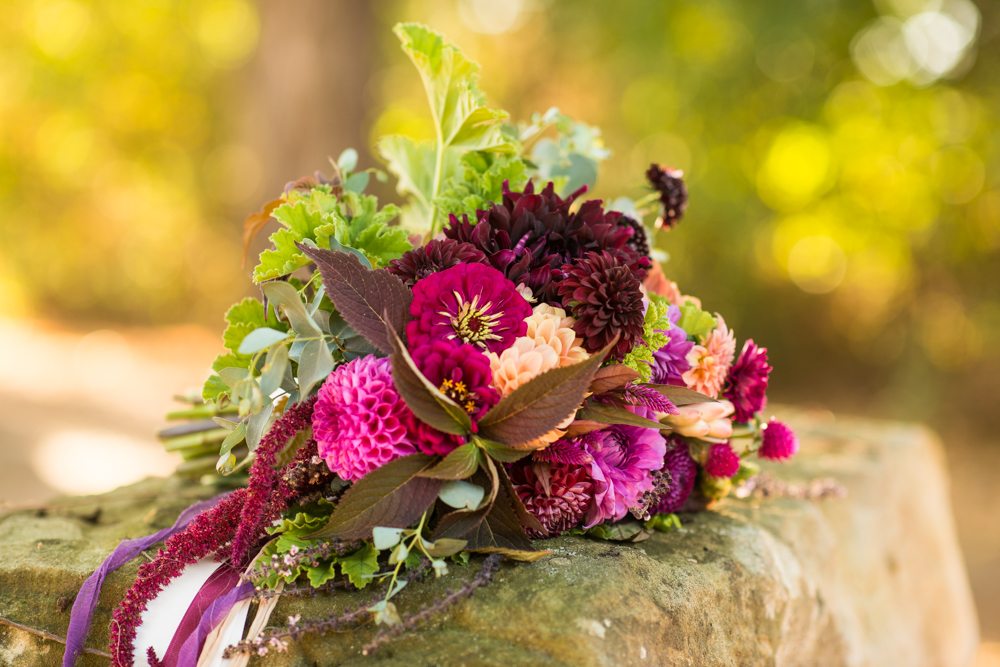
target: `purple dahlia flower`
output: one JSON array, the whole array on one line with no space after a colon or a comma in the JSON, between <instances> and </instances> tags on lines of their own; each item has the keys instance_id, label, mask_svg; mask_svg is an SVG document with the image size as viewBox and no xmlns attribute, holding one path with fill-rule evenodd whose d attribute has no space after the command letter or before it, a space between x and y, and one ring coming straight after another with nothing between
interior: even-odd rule
<instances>
[{"instance_id":1,"label":"purple dahlia flower","mask_svg":"<svg viewBox=\"0 0 1000 667\"><path fill-rule=\"evenodd\" d=\"M499 270L480 264L460 264L432 274L418 281L413 288L413 300L409 309L413 318L406 326L409 348L414 349L437 340L452 340L462 344L471 344L482 350L499 353L511 345L516 338L525 334L527 326L524 320L533 313L530 306L516 290L514 283L504 277Z\"/></svg>"},{"instance_id":2,"label":"purple dahlia flower","mask_svg":"<svg viewBox=\"0 0 1000 667\"><path fill-rule=\"evenodd\" d=\"M432 240L425 245L406 252L398 259L391 261L387 269L401 279L411 289L417 281L432 274L462 263L486 263L486 255L472 245L450 239Z\"/></svg>"},{"instance_id":3,"label":"purple dahlia flower","mask_svg":"<svg viewBox=\"0 0 1000 667\"><path fill-rule=\"evenodd\" d=\"M527 530L530 537L543 539L556 536L578 525L593 500L594 485L586 466L555 463L533 462L529 459L524 459L510 468L510 477L516 492L527 510L537 519L543 528L542 532Z\"/></svg>"},{"instance_id":4,"label":"purple dahlia flower","mask_svg":"<svg viewBox=\"0 0 1000 667\"><path fill-rule=\"evenodd\" d=\"M337 368L325 381L319 391L312 418L313 431L319 453L332 471L345 480L354 481L394 459L414 451L407 441L407 422L409 410L393 384L389 359L368 355L354 360Z\"/></svg>"},{"instance_id":5,"label":"purple dahlia flower","mask_svg":"<svg viewBox=\"0 0 1000 667\"><path fill-rule=\"evenodd\" d=\"M623 518L630 509L639 505L642 495L653 488L654 480L651 472L664 466L665 441L658 430L625 425L612 425L606 429L588 434L583 441L593 458L590 471L594 484L594 501L587 512L585 527L589 528L608 519L617 520ZM646 418L655 418L652 411L642 407L633 407L629 410Z\"/></svg>"},{"instance_id":6,"label":"purple dahlia flower","mask_svg":"<svg viewBox=\"0 0 1000 667\"><path fill-rule=\"evenodd\" d=\"M734 421L744 423L751 421L756 413L764 409L766 402L766 393L770 373L773 369L769 366L766 348L758 347L750 338L745 344L736 363L730 368L727 383L723 391L723 396L732 402L735 408Z\"/></svg>"},{"instance_id":7,"label":"purple dahlia flower","mask_svg":"<svg viewBox=\"0 0 1000 667\"><path fill-rule=\"evenodd\" d=\"M796 454L799 448L799 441L797 436L791 428L784 423L773 419L762 426L763 434L763 441L758 453L760 457L773 460L785 460Z\"/></svg>"},{"instance_id":8,"label":"purple dahlia flower","mask_svg":"<svg viewBox=\"0 0 1000 667\"><path fill-rule=\"evenodd\" d=\"M676 305L671 305L668 310L668 316L673 325L668 331L660 331L671 338L667 344L653 352L654 361L651 365L652 369L651 381L656 384L666 384L684 387L685 385L682 375L690 369L690 364L686 357L696 343L688 340L688 336L686 331L677 325L681 315L680 309Z\"/></svg>"},{"instance_id":9,"label":"purple dahlia flower","mask_svg":"<svg viewBox=\"0 0 1000 667\"><path fill-rule=\"evenodd\" d=\"M664 468L669 471L671 478L669 487L656 506L652 508L653 513L659 513L664 514L677 512L682 508L693 489L697 474L697 464L690 455L688 446L684 440L673 435L670 439L671 448L667 450L664 460Z\"/></svg>"}]
</instances>

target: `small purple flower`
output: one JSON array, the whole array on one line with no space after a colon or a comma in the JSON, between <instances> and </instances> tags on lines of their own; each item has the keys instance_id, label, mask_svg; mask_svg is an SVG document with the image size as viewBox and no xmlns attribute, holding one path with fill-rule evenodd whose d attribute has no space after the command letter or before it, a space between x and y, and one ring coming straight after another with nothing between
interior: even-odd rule
<instances>
[{"instance_id":1,"label":"small purple flower","mask_svg":"<svg viewBox=\"0 0 1000 667\"><path fill-rule=\"evenodd\" d=\"M706 473L714 477L723 478L731 478L738 472L740 465L740 458L728 443L714 443L709 450L707 458L704 466Z\"/></svg>"},{"instance_id":2,"label":"small purple flower","mask_svg":"<svg viewBox=\"0 0 1000 667\"><path fill-rule=\"evenodd\" d=\"M625 425L611 425L606 429L591 433L583 441L593 459L590 465L590 472L594 482L594 500L587 512L584 527L589 528L608 519L617 520L623 518L631 508L637 506L642 495L653 487L654 481L650 473L663 467L666 448L665 441L658 430ZM652 411L642 407L634 407L629 410L645 418L655 418Z\"/></svg>"},{"instance_id":3,"label":"small purple flower","mask_svg":"<svg viewBox=\"0 0 1000 667\"><path fill-rule=\"evenodd\" d=\"M413 300L409 309L414 319L407 324L408 343L411 350L436 340L453 340L461 344L472 344L481 350L499 353L510 346L517 337L525 334L527 326L524 320L533 313L530 306L516 290L515 285L496 269L480 264L459 264L450 268L432 274L418 281L413 288Z\"/></svg>"},{"instance_id":4,"label":"small purple flower","mask_svg":"<svg viewBox=\"0 0 1000 667\"><path fill-rule=\"evenodd\" d=\"M669 471L671 478L668 490L661 498L658 504L652 509L654 513L667 514L677 512L682 508L693 489L697 473L697 464L690 455L687 443L679 437L673 436L669 439L672 446L666 453L664 459L664 468Z\"/></svg>"},{"instance_id":5,"label":"small purple flower","mask_svg":"<svg viewBox=\"0 0 1000 667\"><path fill-rule=\"evenodd\" d=\"M785 460L795 455L799 448L799 441L797 436L791 428L784 423L773 419L762 425L763 435L763 441L758 453L760 457L773 460Z\"/></svg>"},{"instance_id":6,"label":"small purple flower","mask_svg":"<svg viewBox=\"0 0 1000 667\"><path fill-rule=\"evenodd\" d=\"M696 343L689 341L687 333L677 325L681 315L680 308L672 304L667 312L672 325L669 330L660 332L670 337L669 342L659 349L653 352L654 361L651 365L652 369L651 382L658 384L667 384L684 387L685 383L682 376L691 367L686 357Z\"/></svg>"},{"instance_id":7,"label":"small purple flower","mask_svg":"<svg viewBox=\"0 0 1000 667\"><path fill-rule=\"evenodd\" d=\"M735 408L734 421L744 423L751 421L756 413L764 409L766 402L766 392L772 367L768 365L767 348L758 347L751 339L746 342L736 363L730 368L727 383L723 391L723 396L732 402Z\"/></svg>"}]
</instances>

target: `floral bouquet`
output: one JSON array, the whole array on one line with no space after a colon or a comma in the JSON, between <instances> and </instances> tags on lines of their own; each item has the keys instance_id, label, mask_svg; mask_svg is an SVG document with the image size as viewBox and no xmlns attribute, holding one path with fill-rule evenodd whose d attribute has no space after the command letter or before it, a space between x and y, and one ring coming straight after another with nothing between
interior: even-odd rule
<instances>
[{"instance_id":1,"label":"floral bouquet","mask_svg":"<svg viewBox=\"0 0 1000 667\"><path fill-rule=\"evenodd\" d=\"M423 144L402 136L384 137L377 145L407 202L402 210L363 193L374 170L356 172L357 152L347 149L333 165L333 175L299 179L245 223L246 245L270 218L281 224L253 272L264 299L245 299L228 311L224 342L229 351L216 360L199 404L180 415L214 418L168 430L164 440L188 459L181 470L200 473L207 455L217 473L246 484L185 514L174 528L131 546L128 558L166 536L166 545L140 572L114 614L110 650L114 666L132 664L136 628L149 601L188 565L211 554L221 563L206 611L181 624L161 664L193 666L212 643L211 634L244 600L269 593L377 585L373 603L336 621L289 620L288 628L260 633L274 604L261 603L252 636L229 651L263 653L305 633L374 617L391 633L412 627L422 615L402 618L391 600L423 571L445 576L450 562L468 563L471 554L489 554L480 584L501 557L531 562L546 554L531 541L569 533L632 542L679 524L675 511L701 508L759 470L750 456L784 460L797 451L797 438L785 424L761 419L770 370L766 350L748 339L741 350L726 323L666 278L648 240L655 230L669 230L682 219L688 200L681 172L652 164L645 175L652 190L643 200L582 201L606 153L597 130L552 110L518 126L483 103L476 66L436 32L408 23L395 30L424 81L438 138ZM74 610L74 624L88 626L95 594L85 586ZM75 660L72 635L66 660Z\"/></svg>"}]
</instances>

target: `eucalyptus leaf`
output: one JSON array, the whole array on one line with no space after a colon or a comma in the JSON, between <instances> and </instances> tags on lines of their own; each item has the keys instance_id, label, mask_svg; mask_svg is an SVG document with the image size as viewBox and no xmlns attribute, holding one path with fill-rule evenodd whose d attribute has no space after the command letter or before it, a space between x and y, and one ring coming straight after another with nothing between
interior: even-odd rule
<instances>
[{"instance_id":1,"label":"eucalyptus leaf","mask_svg":"<svg viewBox=\"0 0 1000 667\"><path fill-rule=\"evenodd\" d=\"M332 251L338 251L352 254L358 258L362 265L366 268L371 269L373 268L371 262L363 252L355 248L345 245L341 243L331 236L329 239L329 249Z\"/></svg>"},{"instance_id":2,"label":"eucalyptus leaf","mask_svg":"<svg viewBox=\"0 0 1000 667\"><path fill-rule=\"evenodd\" d=\"M306 344L302 352L299 363L298 376L299 391L303 397L307 397L316 384L324 380L332 371L334 367L334 362L328 347L323 340L310 340Z\"/></svg>"},{"instance_id":3,"label":"eucalyptus leaf","mask_svg":"<svg viewBox=\"0 0 1000 667\"><path fill-rule=\"evenodd\" d=\"M324 334L330 334L330 317L331 313L329 311L321 309L317 309L311 316L316 325L319 327Z\"/></svg>"},{"instance_id":4,"label":"eucalyptus leaf","mask_svg":"<svg viewBox=\"0 0 1000 667\"><path fill-rule=\"evenodd\" d=\"M274 404L270 401L258 412L250 416L246 421L246 441L250 451L254 451L257 447L262 437L266 430L274 409Z\"/></svg>"},{"instance_id":5,"label":"eucalyptus leaf","mask_svg":"<svg viewBox=\"0 0 1000 667\"><path fill-rule=\"evenodd\" d=\"M288 333L265 327L261 327L249 333L242 341L238 349L239 354L252 354L268 347L288 337Z\"/></svg>"},{"instance_id":6,"label":"eucalyptus leaf","mask_svg":"<svg viewBox=\"0 0 1000 667\"><path fill-rule=\"evenodd\" d=\"M378 526L373 528L373 541L375 548L381 551L395 547L399 543L404 529L400 528L394 528Z\"/></svg>"},{"instance_id":7,"label":"eucalyptus leaf","mask_svg":"<svg viewBox=\"0 0 1000 667\"><path fill-rule=\"evenodd\" d=\"M320 285L309 305L306 311L311 315L313 315L322 303L323 298L326 294L325 286Z\"/></svg>"},{"instance_id":8,"label":"eucalyptus leaf","mask_svg":"<svg viewBox=\"0 0 1000 667\"><path fill-rule=\"evenodd\" d=\"M461 480L453 480L445 483L439 493L440 500L452 507L457 509L474 510L478 508L485 495L485 490L480 486Z\"/></svg>"},{"instance_id":9,"label":"eucalyptus leaf","mask_svg":"<svg viewBox=\"0 0 1000 667\"><path fill-rule=\"evenodd\" d=\"M468 543L466 540L462 540L445 538L441 538L431 543L425 547L429 556L437 558L443 558L454 555L463 550Z\"/></svg>"},{"instance_id":10,"label":"eucalyptus leaf","mask_svg":"<svg viewBox=\"0 0 1000 667\"><path fill-rule=\"evenodd\" d=\"M250 376L250 371L246 368L229 367L227 368L222 368L218 373L223 382L231 389L235 389L238 384Z\"/></svg>"},{"instance_id":11,"label":"eucalyptus leaf","mask_svg":"<svg viewBox=\"0 0 1000 667\"><path fill-rule=\"evenodd\" d=\"M352 148L346 148L340 155L337 160L337 165L342 172L350 172L354 171L357 165L359 156L357 151Z\"/></svg>"},{"instance_id":12,"label":"eucalyptus leaf","mask_svg":"<svg viewBox=\"0 0 1000 667\"><path fill-rule=\"evenodd\" d=\"M370 178L370 174L367 172L360 172L351 175L347 180L344 186L345 189L359 194L363 192L368 185Z\"/></svg>"},{"instance_id":13,"label":"eucalyptus leaf","mask_svg":"<svg viewBox=\"0 0 1000 667\"><path fill-rule=\"evenodd\" d=\"M262 289L270 302L282 308L292 328L298 336L311 337L318 336L322 333L310 316L296 289L288 283L280 280L262 283Z\"/></svg>"},{"instance_id":14,"label":"eucalyptus leaf","mask_svg":"<svg viewBox=\"0 0 1000 667\"><path fill-rule=\"evenodd\" d=\"M281 387L286 371L289 365L289 353L287 345L276 345L269 350L262 368L261 376L259 380L262 394L266 397L270 397L275 391Z\"/></svg>"},{"instance_id":15,"label":"eucalyptus leaf","mask_svg":"<svg viewBox=\"0 0 1000 667\"><path fill-rule=\"evenodd\" d=\"M236 427L223 441L220 448L220 455L224 455L230 453L234 447L244 441L247 431L247 421L243 420Z\"/></svg>"}]
</instances>

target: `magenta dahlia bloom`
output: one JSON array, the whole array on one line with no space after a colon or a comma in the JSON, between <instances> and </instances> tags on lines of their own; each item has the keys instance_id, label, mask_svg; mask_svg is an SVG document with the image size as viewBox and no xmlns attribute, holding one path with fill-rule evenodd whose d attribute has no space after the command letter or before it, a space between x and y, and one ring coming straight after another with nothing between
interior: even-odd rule
<instances>
[{"instance_id":1,"label":"magenta dahlia bloom","mask_svg":"<svg viewBox=\"0 0 1000 667\"><path fill-rule=\"evenodd\" d=\"M556 536L578 525L593 501L594 484L586 467L556 463L533 462L529 459L525 459L511 467L509 474L515 490L525 507L542 524L543 532L528 529L529 536L538 540Z\"/></svg>"},{"instance_id":2,"label":"magenta dahlia bloom","mask_svg":"<svg viewBox=\"0 0 1000 667\"><path fill-rule=\"evenodd\" d=\"M760 457L773 460L785 460L795 455L799 448L799 440L794 431L787 424L773 419L762 425L763 435L763 441L758 453Z\"/></svg>"},{"instance_id":3,"label":"magenta dahlia bloom","mask_svg":"<svg viewBox=\"0 0 1000 667\"><path fill-rule=\"evenodd\" d=\"M678 386L686 386L682 376L690 369L690 364L686 357L696 343L688 340L687 332L677 325L681 316L680 308L672 304L668 310L668 316L673 326L668 331L660 331L671 338L667 344L653 352L654 361L651 365L652 369L651 381L656 384L666 384Z\"/></svg>"},{"instance_id":4,"label":"magenta dahlia bloom","mask_svg":"<svg viewBox=\"0 0 1000 667\"><path fill-rule=\"evenodd\" d=\"M737 361L730 369L727 382L723 391L723 396L732 402L735 408L734 422L745 423L753 419L755 414L766 406L766 393L770 373L773 369L769 366L766 348L758 347L750 338L745 344Z\"/></svg>"},{"instance_id":5,"label":"magenta dahlia bloom","mask_svg":"<svg viewBox=\"0 0 1000 667\"><path fill-rule=\"evenodd\" d=\"M617 520L623 518L632 507L638 506L641 496L653 487L654 483L651 472L664 466L665 441L658 430L624 425L611 425L606 429L589 434L584 443L593 458L590 468L590 474L594 482L594 501L587 512L585 528L589 528L608 519ZM654 412L642 407L630 407L629 410L643 417L654 418Z\"/></svg>"},{"instance_id":6,"label":"magenta dahlia bloom","mask_svg":"<svg viewBox=\"0 0 1000 667\"><path fill-rule=\"evenodd\" d=\"M407 324L408 345L412 350L437 340L452 340L462 344L471 344L482 350L499 353L511 345L516 337L526 334L527 326L524 320L533 313L530 306L516 290L514 283L504 277L499 270L480 264L460 264L418 280L413 289L413 300L409 309L414 319Z\"/></svg>"},{"instance_id":7,"label":"magenta dahlia bloom","mask_svg":"<svg viewBox=\"0 0 1000 667\"><path fill-rule=\"evenodd\" d=\"M667 450L664 460L664 468L669 471L671 478L669 486L666 492L651 510L654 514L658 513L665 514L677 512L683 507L694 487L697 474L697 464L690 455L687 443L682 439L676 436L671 436L670 440L671 448Z\"/></svg>"},{"instance_id":8,"label":"magenta dahlia bloom","mask_svg":"<svg viewBox=\"0 0 1000 667\"><path fill-rule=\"evenodd\" d=\"M461 436L446 433L436 429L422 421L407 408L407 416L405 422L407 433L407 440L416 451L433 456L439 455L444 456L465 443Z\"/></svg>"},{"instance_id":9,"label":"magenta dahlia bloom","mask_svg":"<svg viewBox=\"0 0 1000 667\"><path fill-rule=\"evenodd\" d=\"M710 448L704 466L706 473L714 477L723 478L731 478L739 471L740 461L738 454L732 448L728 442L713 444Z\"/></svg>"},{"instance_id":10,"label":"magenta dahlia bloom","mask_svg":"<svg viewBox=\"0 0 1000 667\"><path fill-rule=\"evenodd\" d=\"M332 471L345 480L354 481L394 459L414 451L407 441L407 422L409 410L393 384L389 359L368 355L342 365L329 376L320 388L312 417L313 433L317 442L318 452Z\"/></svg>"}]
</instances>

